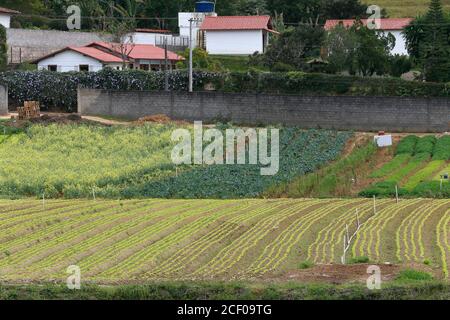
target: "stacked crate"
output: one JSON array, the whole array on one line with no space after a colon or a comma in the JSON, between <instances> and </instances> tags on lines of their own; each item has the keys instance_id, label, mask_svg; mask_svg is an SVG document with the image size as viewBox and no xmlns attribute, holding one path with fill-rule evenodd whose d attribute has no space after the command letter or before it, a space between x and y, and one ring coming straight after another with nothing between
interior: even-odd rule
<instances>
[{"instance_id":1,"label":"stacked crate","mask_svg":"<svg viewBox=\"0 0 450 320\"><path fill-rule=\"evenodd\" d=\"M40 117L40 107L39 102L35 101L25 101L24 103L24 107L19 107L17 108L18 114L18 119L21 120L26 120Z\"/></svg>"}]
</instances>

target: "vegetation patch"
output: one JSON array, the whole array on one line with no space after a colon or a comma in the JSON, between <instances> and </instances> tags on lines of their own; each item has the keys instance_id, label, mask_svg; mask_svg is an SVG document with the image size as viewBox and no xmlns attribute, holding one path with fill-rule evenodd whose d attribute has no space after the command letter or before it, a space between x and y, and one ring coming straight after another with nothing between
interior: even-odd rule
<instances>
[{"instance_id":1,"label":"vegetation patch","mask_svg":"<svg viewBox=\"0 0 450 320\"><path fill-rule=\"evenodd\" d=\"M403 200L399 204L391 200L378 200L377 213L373 214L373 201L369 199L227 200L79 200L49 200L43 205L42 201L26 199L13 201L0 199L0 271L3 281L35 281L66 280L66 267L75 261L83 272L83 279L88 282L108 284L115 283L141 283L145 281L176 280L212 280L285 278L292 272L300 272L299 268L314 268L321 264L341 264L343 240L348 224L351 235L355 230L356 209L362 226L351 246L352 263L381 263L395 259L421 264L428 257L434 257L437 252L436 266L442 270L438 277L448 277L446 238L450 214L447 200L433 200L429 199ZM404 223L403 216L412 218L412 227ZM435 215L439 219L428 219Z\"/></svg>"}]
</instances>

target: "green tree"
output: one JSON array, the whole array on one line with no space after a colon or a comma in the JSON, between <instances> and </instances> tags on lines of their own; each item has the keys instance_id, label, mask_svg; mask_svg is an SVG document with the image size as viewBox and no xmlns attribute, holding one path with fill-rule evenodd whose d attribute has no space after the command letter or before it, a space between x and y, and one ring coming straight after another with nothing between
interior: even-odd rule
<instances>
[{"instance_id":1,"label":"green tree","mask_svg":"<svg viewBox=\"0 0 450 320\"><path fill-rule=\"evenodd\" d=\"M360 0L289 0L267 0L267 9L273 14L276 12L284 14L285 21L288 23L296 23L300 22L305 23L309 23L314 22L323 23L328 19L339 19L350 18L365 17L366 6L360 4Z\"/></svg>"},{"instance_id":2,"label":"green tree","mask_svg":"<svg viewBox=\"0 0 450 320\"><path fill-rule=\"evenodd\" d=\"M354 69L353 64L354 57L355 53L355 49L357 46L357 38L355 32L350 32L347 28L342 25L338 25L330 31L327 35L325 43L325 46L327 50L329 66L328 67L330 72L335 73Z\"/></svg>"},{"instance_id":3,"label":"green tree","mask_svg":"<svg viewBox=\"0 0 450 320\"><path fill-rule=\"evenodd\" d=\"M360 21L350 28L350 32L354 32L358 46L355 48L353 62L351 66L356 68L356 71L365 76L371 76L375 74L383 75L389 71L389 62L390 52L395 45L395 37L391 34L386 35L378 33L376 30L372 30L365 26L364 27ZM354 69L350 69L351 72L355 71Z\"/></svg>"},{"instance_id":4,"label":"green tree","mask_svg":"<svg viewBox=\"0 0 450 320\"><path fill-rule=\"evenodd\" d=\"M324 28L307 24L294 28L289 28L275 39L261 59L265 65L272 69L276 66L283 65L289 65L298 70L307 70L308 68L307 62L310 58L319 57L321 49L325 36Z\"/></svg>"},{"instance_id":5,"label":"green tree","mask_svg":"<svg viewBox=\"0 0 450 320\"><path fill-rule=\"evenodd\" d=\"M2 25L0 25L0 71L4 71L6 68L8 63L8 59L7 50L8 52L7 45L7 41L6 28Z\"/></svg>"},{"instance_id":6,"label":"green tree","mask_svg":"<svg viewBox=\"0 0 450 320\"><path fill-rule=\"evenodd\" d=\"M337 72L346 70L353 74L360 74L364 76L371 76L375 74L387 74L390 70L390 51L395 45L395 39L393 35L389 33L388 35L380 34L376 30L372 30L362 24L360 20L350 28L339 25L329 33L326 42L326 47L328 52L329 68L331 72Z\"/></svg>"},{"instance_id":7,"label":"green tree","mask_svg":"<svg viewBox=\"0 0 450 320\"><path fill-rule=\"evenodd\" d=\"M450 81L450 47L447 21L445 18L440 0L431 0L430 6L429 10L424 19L425 22L423 26L424 38L419 48L419 58L423 67L425 78L427 81L442 82Z\"/></svg>"},{"instance_id":8,"label":"green tree","mask_svg":"<svg viewBox=\"0 0 450 320\"><path fill-rule=\"evenodd\" d=\"M198 70L219 71L223 71L223 67L220 62L211 57L204 49L198 48L193 49L193 68ZM181 69L187 69L189 61L189 49L187 49L181 54L186 60L178 62L177 67Z\"/></svg>"},{"instance_id":9,"label":"green tree","mask_svg":"<svg viewBox=\"0 0 450 320\"><path fill-rule=\"evenodd\" d=\"M357 18L361 18L366 16L367 6L361 4L359 0L323 0L322 3L322 8L321 12L324 19L338 19Z\"/></svg>"}]
</instances>

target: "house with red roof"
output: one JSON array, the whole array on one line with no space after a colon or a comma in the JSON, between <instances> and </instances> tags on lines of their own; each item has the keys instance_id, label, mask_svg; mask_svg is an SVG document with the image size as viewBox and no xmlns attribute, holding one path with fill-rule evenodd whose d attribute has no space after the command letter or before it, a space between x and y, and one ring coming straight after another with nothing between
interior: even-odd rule
<instances>
[{"instance_id":1,"label":"house with red roof","mask_svg":"<svg viewBox=\"0 0 450 320\"><path fill-rule=\"evenodd\" d=\"M157 71L165 69L165 50L153 45L127 44L119 44L103 42L95 42L83 47L67 47L35 60L34 63L38 65L38 70L46 70L58 72L83 71L90 72L95 72L107 67L118 70L124 68ZM169 67L171 70L176 68L176 63L185 59L172 52L168 51L167 57Z\"/></svg>"},{"instance_id":2,"label":"house with red roof","mask_svg":"<svg viewBox=\"0 0 450 320\"><path fill-rule=\"evenodd\" d=\"M10 28L10 24L11 16L16 15L21 13L18 11L2 7L0 7L0 24L4 26L6 28Z\"/></svg>"},{"instance_id":3,"label":"house with red roof","mask_svg":"<svg viewBox=\"0 0 450 320\"><path fill-rule=\"evenodd\" d=\"M370 26L372 26L381 34L385 35L391 33L395 37L396 41L395 46L391 52L393 54L408 55L408 52L406 48L406 42L402 32L405 27L414 19L410 18L384 18L382 19L374 20L370 21L366 19L361 20L362 24L367 26L370 22ZM327 31L331 30L337 26L341 25L347 28L351 27L356 21L351 19L345 20L327 20L324 27Z\"/></svg>"},{"instance_id":4,"label":"house with red roof","mask_svg":"<svg viewBox=\"0 0 450 320\"><path fill-rule=\"evenodd\" d=\"M271 35L277 33L273 30L270 16L206 16L201 25L200 32L203 33L204 45L209 54L242 55L249 55L257 52L264 53L269 43Z\"/></svg>"}]
</instances>

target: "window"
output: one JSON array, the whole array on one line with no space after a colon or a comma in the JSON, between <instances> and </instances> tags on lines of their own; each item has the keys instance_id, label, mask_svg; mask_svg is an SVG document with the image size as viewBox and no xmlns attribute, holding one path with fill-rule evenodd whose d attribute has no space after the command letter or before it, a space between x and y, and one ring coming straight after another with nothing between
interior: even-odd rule
<instances>
[{"instance_id":1,"label":"window","mask_svg":"<svg viewBox=\"0 0 450 320\"><path fill-rule=\"evenodd\" d=\"M140 67L140 70L148 71L149 69L149 65L147 64L142 64L138 67Z\"/></svg>"},{"instance_id":2,"label":"window","mask_svg":"<svg viewBox=\"0 0 450 320\"><path fill-rule=\"evenodd\" d=\"M57 72L57 65L48 65L48 71L55 72Z\"/></svg>"},{"instance_id":3,"label":"window","mask_svg":"<svg viewBox=\"0 0 450 320\"><path fill-rule=\"evenodd\" d=\"M79 71L82 72L89 72L89 65L79 65Z\"/></svg>"}]
</instances>

